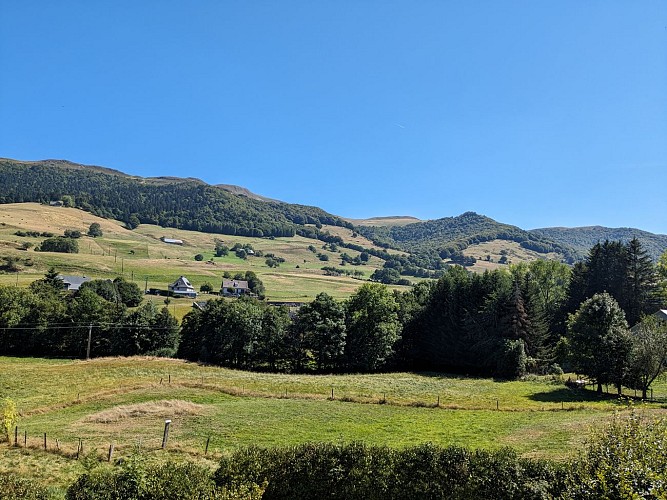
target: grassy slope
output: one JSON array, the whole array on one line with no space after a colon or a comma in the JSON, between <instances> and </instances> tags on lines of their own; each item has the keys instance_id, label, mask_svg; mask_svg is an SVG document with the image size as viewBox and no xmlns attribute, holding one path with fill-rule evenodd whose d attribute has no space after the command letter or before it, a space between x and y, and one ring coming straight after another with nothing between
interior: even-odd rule
<instances>
[{"instance_id":1,"label":"grassy slope","mask_svg":"<svg viewBox=\"0 0 667 500\"><path fill-rule=\"evenodd\" d=\"M522 262L528 262L540 259L559 260L563 257L556 253L551 253L543 254L524 248L518 243L506 240L494 240L488 242L472 245L465 249L462 253L467 256L475 257L478 261L472 266L468 267L469 270L479 272L501 268L507 268L507 264L499 264L498 262L502 255L501 252L505 252L508 260L508 264L516 264ZM486 261L488 255L490 260Z\"/></svg>"},{"instance_id":2,"label":"grassy slope","mask_svg":"<svg viewBox=\"0 0 667 500\"><path fill-rule=\"evenodd\" d=\"M3 205L0 214L0 256L12 255L23 259L30 258L34 263L33 267L24 265L18 276L19 284L25 285L41 277L50 266L54 266L61 274L75 274L101 278L112 278L122 274L127 279L133 279L141 286L164 288L182 274L187 276L196 288L208 280L217 289L221 284L223 272L255 271L265 283L269 300L309 301L318 293L324 291L337 298L346 298L363 282L347 277L326 277L320 268L326 265L338 266L341 254L323 250L321 242L300 237L267 239L208 234L149 225L143 225L133 231L129 231L116 221L101 219L81 210L50 207L32 203ZM79 240L80 254L42 253L18 250L18 246L25 241L38 245L43 238L26 238L13 235L18 230L48 231L59 235L66 229L77 229L85 233L92 222L99 222L105 236L96 239L84 237ZM251 257L244 261L232 255L215 259L213 252L216 238L221 239L230 247L235 243L250 243L255 249L273 253L287 260L279 268L269 269L263 257ZM362 271L366 278L384 263L381 259L373 257L365 266L347 266L343 269ZM331 227L332 232L358 244L373 246L369 241L360 236L353 239L351 230ZM159 240L162 236L184 240L184 246L168 245ZM16 274L0 274L0 284L16 284ZM309 244L330 257L328 262L321 262L314 253L308 250ZM191 302L180 298L175 305L176 309L190 307ZM194 261L194 256L200 252L206 258L201 262ZM353 257L359 253L342 248L340 252L344 251ZM210 258L214 263L206 263Z\"/></svg>"},{"instance_id":3,"label":"grassy slope","mask_svg":"<svg viewBox=\"0 0 667 500\"><path fill-rule=\"evenodd\" d=\"M73 459L78 438L83 438L85 450L103 455L113 441L117 457L126 456L139 448L146 453L159 454L164 418L173 420L169 448L173 456L215 461L225 450L252 444L264 446L295 444L307 441L349 442L360 439L369 443L400 447L426 442L493 448L510 445L526 456L562 458L577 452L589 428L625 406L612 399L599 399L591 391L573 392L547 378L528 381L501 382L435 374L387 374L330 376L249 373L173 360L150 358L108 358L84 361L0 358L0 390L17 402L22 414L19 427L27 432L30 450L11 450L0 444L0 470L23 470L31 476L62 486L81 471ZM203 456L204 443L210 435L211 441L208 458ZM646 412L662 412L657 404L647 405ZM656 395L667 393L666 385L656 386ZM46 431L48 452L40 451ZM60 454L55 451L55 439L59 440ZM329 400L333 387L335 400Z\"/></svg>"}]
</instances>

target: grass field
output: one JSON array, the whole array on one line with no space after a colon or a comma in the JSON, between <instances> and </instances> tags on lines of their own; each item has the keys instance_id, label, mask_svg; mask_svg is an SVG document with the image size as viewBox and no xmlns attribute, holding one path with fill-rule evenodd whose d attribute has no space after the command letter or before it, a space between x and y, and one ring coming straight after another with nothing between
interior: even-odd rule
<instances>
[{"instance_id":1,"label":"grass field","mask_svg":"<svg viewBox=\"0 0 667 500\"><path fill-rule=\"evenodd\" d=\"M83 440L85 452L103 456L113 442L117 458L138 451L159 455L165 418L173 420L167 454L172 457L187 457L213 464L227 450L252 444L264 446L296 444L308 441L348 442L361 440L368 443L400 447L427 442L489 448L512 446L525 456L559 458L572 457L581 446L591 426L601 424L616 411L626 411L627 403L608 396L599 397L591 391L572 391L548 377L506 382L429 373L400 373L365 375L293 375L244 372L168 359L148 358L105 358L88 361L0 358L0 392L16 401L21 413L19 449L0 445L0 470L22 470L34 477L62 487L82 470L74 459L79 438ZM648 413L665 413L662 402L642 405ZM655 396L667 397L667 386L663 383L656 386ZM28 433L27 449L22 448L24 432ZM204 456L205 443L210 437L209 454ZM43 450L44 432L47 436L47 451Z\"/></svg>"},{"instance_id":2,"label":"grass field","mask_svg":"<svg viewBox=\"0 0 667 500\"><path fill-rule=\"evenodd\" d=\"M4 256L11 256L19 259L20 272L16 273L0 273L0 284L16 284L24 286L41 277L51 265L62 274L86 275L95 278L111 278L122 276L139 284L141 288L164 288L181 275L186 275L196 289L208 281L218 290L221 285L223 271L235 272L255 271L265 284L268 300L309 301L322 291L340 299L349 297L364 281L345 276L328 276L320 269L324 266L334 266L344 270L361 270L365 279L384 264L381 259L372 256L367 264L360 266L340 266L340 252L346 252L353 258L359 253L342 248L338 252L324 251L322 242L300 237L270 239L208 234L143 224L131 232L117 221L102 219L77 209L52 207L33 203L0 205L0 266ZM104 236L99 238L82 237L79 241L79 254L43 253L33 250L45 238L21 237L14 234L17 230L47 232L62 235L65 229L75 229L85 234L92 222L100 223ZM249 257L246 261L231 254L225 257L214 257L215 239L221 240L230 248L236 243L252 245L255 250L274 254L286 260L277 268L268 268L264 257ZM351 229L324 226L325 228L351 242L370 247L373 243L358 235L353 237ZM162 237L181 239L185 243L181 246L167 244L161 241ZM187 310L193 301L180 300L175 307L177 311ZM322 262L309 246L315 247L317 253L328 255L330 261ZM18 249L26 242L34 246L27 251ZM194 260L195 254L203 254L204 260L200 262Z\"/></svg>"}]
</instances>

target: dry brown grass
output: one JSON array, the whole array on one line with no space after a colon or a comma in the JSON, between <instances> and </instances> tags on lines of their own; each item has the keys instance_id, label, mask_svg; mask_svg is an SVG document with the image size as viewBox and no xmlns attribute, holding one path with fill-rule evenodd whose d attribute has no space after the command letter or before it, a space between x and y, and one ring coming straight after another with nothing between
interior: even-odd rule
<instances>
[{"instance_id":1,"label":"dry brown grass","mask_svg":"<svg viewBox=\"0 0 667 500\"><path fill-rule=\"evenodd\" d=\"M148 402L118 406L87 416L83 421L89 423L102 423L104 424L118 422L122 420L147 417L157 417L162 418L178 416L204 415L207 406L181 400L160 400Z\"/></svg>"},{"instance_id":2,"label":"dry brown grass","mask_svg":"<svg viewBox=\"0 0 667 500\"><path fill-rule=\"evenodd\" d=\"M523 248L520 244L512 241L502 240L494 240L470 246L463 251L463 255L475 257L477 261L474 266L470 267L469 269L476 272L483 272L487 270L492 270L500 268L507 268L506 264L499 264L498 261L502 256L501 252L505 251L509 263L517 264L521 262L528 262L541 259L560 260L560 256L555 253L543 254ZM485 261L488 255L492 261Z\"/></svg>"}]
</instances>

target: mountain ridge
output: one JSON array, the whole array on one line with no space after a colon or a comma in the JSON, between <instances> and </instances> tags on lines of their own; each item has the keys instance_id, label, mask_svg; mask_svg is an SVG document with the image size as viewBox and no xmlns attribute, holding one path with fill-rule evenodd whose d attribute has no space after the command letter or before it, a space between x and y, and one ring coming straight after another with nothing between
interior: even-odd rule
<instances>
[{"instance_id":1,"label":"mountain ridge","mask_svg":"<svg viewBox=\"0 0 667 500\"><path fill-rule=\"evenodd\" d=\"M667 235L660 235L634 228L608 228L600 226L538 228L527 230L469 211L459 215L424 221L411 216L379 216L366 219L349 219L326 212L320 208L283 202L254 193L245 187L228 184L212 185L198 178L169 176L147 177L135 176L110 168L54 159L27 161L0 158L0 203L29 201L48 202L66 195L76 195L76 205L95 214L124 221L129 224L146 223L225 234L277 236L301 232L312 236L316 233L307 226L326 224L335 226L356 227L359 232L379 245L413 253L429 254L430 258L449 259L472 245L497 239L517 242L525 248L545 254L553 252L562 256L562 261L571 262L583 258L591 246L606 239L626 241L638 236L655 260L667 247ZM179 206L174 200L187 200L186 206Z\"/></svg>"}]
</instances>

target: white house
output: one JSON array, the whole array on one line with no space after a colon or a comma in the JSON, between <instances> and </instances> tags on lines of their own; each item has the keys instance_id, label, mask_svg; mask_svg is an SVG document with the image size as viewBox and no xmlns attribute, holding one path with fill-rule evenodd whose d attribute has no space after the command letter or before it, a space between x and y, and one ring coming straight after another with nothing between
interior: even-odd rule
<instances>
[{"instance_id":1,"label":"white house","mask_svg":"<svg viewBox=\"0 0 667 500\"><path fill-rule=\"evenodd\" d=\"M248 285L248 281L238 280L231 280L223 279L222 287L221 291L222 295L227 296L238 296L251 293Z\"/></svg>"},{"instance_id":2,"label":"white house","mask_svg":"<svg viewBox=\"0 0 667 500\"><path fill-rule=\"evenodd\" d=\"M194 288L186 277L180 276L175 282L168 285L168 289L171 294L176 297L196 298L197 294Z\"/></svg>"}]
</instances>

